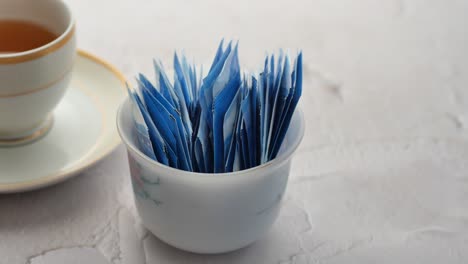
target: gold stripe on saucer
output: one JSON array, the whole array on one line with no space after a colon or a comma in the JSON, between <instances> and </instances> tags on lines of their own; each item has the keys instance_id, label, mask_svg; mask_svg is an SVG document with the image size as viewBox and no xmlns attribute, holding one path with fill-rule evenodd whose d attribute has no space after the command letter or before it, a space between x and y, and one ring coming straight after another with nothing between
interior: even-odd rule
<instances>
[{"instance_id":1,"label":"gold stripe on saucer","mask_svg":"<svg viewBox=\"0 0 468 264\"><path fill-rule=\"evenodd\" d=\"M78 54L83 57L90 59L90 60L98 63L99 64L100 64L106 68L111 72L112 72L124 85L127 81L125 77L116 67L100 58L90 53L83 50L78 49Z\"/></svg>"},{"instance_id":2,"label":"gold stripe on saucer","mask_svg":"<svg viewBox=\"0 0 468 264\"><path fill-rule=\"evenodd\" d=\"M9 94L5 94L5 95L0 94L0 99L3 98L9 98L21 96L33 93L40 92L38 91L44 90L54 85L62 80L72 71L74 65L74 61L65 71L65 72L61 74L58 78L50 82L39 87L37 87L33 89L21 92Z\"/></svg>"},{"instance_id":3,"label":"gold stripe on saucer","mask_svg":"<svg viewBox=\"0 0 468 264\"><path fill-rule=\"evenodd\" d=\"M42 127L35 131L31 134L23 137L8 139L0 139L0 147L12 147L29 143L38 139L42 137L52 128L53 122L53 117L51 114L44 123Z\"/></svg>"},{"instance_id":4,"label":"gold stripe on saucer","mask_svg":"<svg viewBox=\"0 0 468 264\"><path fill-rule=\"evenodd\" d=\"M9 64L13 64L25 62L33 60L47 55L59 49L65 45L74 36L75 30L75 25L73 25L71 29L65 34L67 35L62 35L52 42L51 43L53 44L43 49L38 47L38 50L34 52L29 53L25 52L26 54L22 55L20 54L16 56L8 57L0 57L0 65Z\"/></svg>"}]
</instances>

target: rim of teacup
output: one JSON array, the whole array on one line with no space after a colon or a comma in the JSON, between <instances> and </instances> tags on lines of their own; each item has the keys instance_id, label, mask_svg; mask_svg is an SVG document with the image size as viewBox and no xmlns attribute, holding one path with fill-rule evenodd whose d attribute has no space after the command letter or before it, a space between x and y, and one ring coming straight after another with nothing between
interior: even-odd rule
<instances>
[{"instance_id":1,"label":"rim of teacup","mask_svg":"<svg viewBox=\"0 0 468 264\"><path fill-rule=\"evenodd\" d=\"M137 148L129 139L129 135L126 134L122 128L122 122L124 109L130 102L128 95L125 100L121 104L117 112L117 130L125 146L141 158L146 162L152 165L168 171L169 172L174 172L175 175L185 177L195 176L204 178L211 177L219 177L234 176L238 177L242 175L249 175L253 172L258 170L273 169L279 167L289 160L296 151L300 144L304 136L305 130L305 121L303 112L300 107L296 108L294 115L298 115L299 124L298 127L298 135L292 142L288 142L288 146L286 150L279 153L279 155L274 159L258 166L244 170L224 173L209 173L191 172L178 169L168 166L151 159Z\"/></svg>"},{"instance_id":2,"label":"rim of teacup","mask_svg":"<svg viewBox=\"0 0 468 264\"><path fill-rule=\"evenodd\" d=\"M69 16L69 20L66 29L56 38L52 41L42 46L29 50L20 52L8 53L0 53L0 65L5 64L11 64L24 62L40 58L49 54L59 49L69 42L69 41L75 34L75 19L71 10L69 6L62 0L55 0L63 6Z\"/></svg>"}]
</instances>

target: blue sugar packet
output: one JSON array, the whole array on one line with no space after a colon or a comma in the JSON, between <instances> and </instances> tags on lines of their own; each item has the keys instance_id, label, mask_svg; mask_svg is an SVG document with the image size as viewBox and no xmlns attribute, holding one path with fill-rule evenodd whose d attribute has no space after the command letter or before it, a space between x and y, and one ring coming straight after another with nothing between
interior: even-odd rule
<instances>
[{"instance_id":1,"label":"blue sugar packet","mask_svg":"<svg viewBox=\"0 0 468 264\"><path fill-rule=\"evenodd\" d=\"M181 109L180 110L183 122L186 132L187 136L191 136L193 132L192 125L190 118L191 115L190 112L192 108L192 103L194 99L193 92L194 89L197 89L197 87L194 88L191 86L196 85L196 81L195 72L192 73L186 64L181 64L176 53L174 56L174 67L175 71L174 76L174 91L177 97L181 99L180 105ZM190 79L195 77L195 80Z\"/></svg>"},{"instance_id":2,"label":"blue sugar packet","mask_svg":"<svg viewBox=\"0 0 468 264\"><path fill-rule=\"evenodd\" d=\"M241 149L240 136L240 131L242 123L242 111L239 109L237 117L236 125L234 128L234 132L233 136L235 141L231 151L235 152L234 153L234 158L232 166L233 170L233 171L237 171L242 170L242 160L243 154ZM243 96L242 89L238 92L241 98L241 100ZM240 105L241 103L243 101L240 101Z\"/></svg>"},{"instance_id":3,"label":"blue sugar packet","mask_svg":"<svg viewBox=\"0 0 468 264\"><path fill-rule=\"evenodd\" d=\"M242 127L243 132L241 132L241 139L244 144L245 142L245 150L243 147L243 151L247 151L248 157L244 157L245 165L247 167L251 167L255 166L254 155L255 155L254 150L255 141L254 140L255 138L253 134L253 111L251 103L252 99L252 90L248 90L247 95L242 102L241 106L242 114Z\"/></svg>"},{"instance_id":4,"label":"blue sugar packet","mask_svg":"<svg viewBox=\"0 0 468 264\"><path fill-rule=\"evenodd\" d=\"M132 102L132 113L135 129L136 134L137 132L136 138L138 142L139 146L143 153L155 161L157 159L155 154L158 152L153 149L153 143L150 138L150 134L149 129L146 123L152 123L151 118L145 121L143 116L143 112L147 110L143 107L142 109L138 103L139 98L132 92L128 89L129 96ZM156 146L158 145L156 142Z\"/></svg>"},{"instance_id":5,"label":"blue sugar packet","mask_svg":"<svg viewBox=\"0 0 468 264\"><path fill-rule=\"evenodd\" d=\"M291 86L290 66L289 59L286 58L284 61L284 64L281 71L279 71L277 76L278 80L274 102L274 106L272 112L272 118L274 119L272 122L272 131L274 131L270 140L269 149L269 158L270 160L273 152L274 143L278 137L278 132L281 126L283 116L284 112L284 108Z\"/></svg>"},{"instance_id":6,"label":"blue sugar packet","mask_svg":"<svg viewBox=\"0 0 468 264\"><path fill-rule=\"evenodd\" d=\"M268 120L269 127L268 129L269 131L267 139L266 150L267 160L271 159L270 158L271 148L272 148L271 143L273 140L276 131L274 126L275 126L277 120L276 115L276 110L278 103L278 93L280 89L281 78L283 74L283 54L281 50L276 66L275 70L274 63L274 58L272 55L273 62L271 70L270 76L272 76L271 84L272 86L269 90L269 110L268 108L269 116L269 122Z\"/></svg>"},{"instance_id":7,"label":"blue sugar packet","mask_svg":"<svg viewBox=\"0 0 468 264\"><path fill-rule=\"evenodd\" d=\"M145 76L140 74L137 79L138 87L137 92L128 92L134 105L133 114L140 149L152 159L175 168L190 171L206 173L219 173L236 171L255 167L276 157L283 142L302 91L302 54L300 52L292 65L289 55L280 51L276 60L274 55L266 57L262 72L256 75L241 74L238 52L238 44L234 45L230 42L226 45L221 41L209 70L205 75L186 59L185 55L174 54L174 69L173 82L170 81L161 62L154 60L155 83L151 83Z\"/></svg>"},{"instance_id":8,"label":"blue sugar packet","mask_svg":"<svg viewBox=\"0 0 468 264\"><path fill-rule=\"evenodd\" d=\"M140 74L140 79L139 80L142 85L142 90L147 91L150 95L147 94L147 99L152 99L156 103L160 110L164 110L168 114L164 117L171 117L165 121L175 121L179 132L176 133L176 128L173 123L169 122L171 130L176 138L180 136L183 143L182 147L187 146L186 137L187 133L185 131L183 124L181 120L181 115L180 106L178 102L179 101L173 92L168 92L169 99L162 95L151 83L147 78ZM172 86L167 79L164 73L159 72L159 77L160 83L163 83L164 89L169 90L173 90Z\"/></svg>"},{"instance_id":9,"label":"blue sugar packet","mask_svg":"<svg viewBox=\"0 0 468 264\"><path fill-rule=\"evenodd\" d=\"M153 120L158 120L158 125L156 125L164 128L164 135L172 140L172 144L171 149L176 153L178 160L178 164L177 168L185 170L190 170L190 167L188 155L187 144L185 140L185 136L182 131L183 127L181 122L180 117L173 107L168 101L164 101L164 97L155 97L146 90L143 90L143 95L149 112Z\"/></svg>"},{"instance_id":10,"label":"blue sugar packet","mask_svg":"<svg viewBox=\"0 0 468 264\"><path fill-rule=\"evenodd\" d=\"M289 127L291 120L300 98L302 94L302 53L300 53L297 58L295 64L295 69L292 74L294 77L294 84L290 90L290 94L288 99L287 108L285 111L285 116L284 116L278 131L278 136L275 143L274 141L273 144L272 153L269 159L274 159L278 153L285 136Z\"/></svg>"},{"instance_id":11,"label":"blue sugar packet","mask_svg":"<svg viewBox=\"0 0 468 264\"><path fill-rule=\"evenodd\" d=\"M224 126L225 120L230 120L228 115L226 119L225 115L238 91L241 82L238 58L238 51L237 46L234 49L230 54L224 65L223 70L216 80L213 86L214 99L213 104L213 112L214 116L213 121L213 131L214 153L217 153L214 157L214 173L225 172L225 142L227 138L232 137L232 128L230 132L228 128Z\"/></svg>"},{"instance_id":12,"label":"blue sugar packet","mask_svg":"<svg viewBox=\"0 0 468 264\"><path fill-rule=\"evenodd\" d=\"M201 143L202 151L205 155L204 158L206 171L202 171L207 173L218 172L222 172L223 165L220 161L224 156L222 152L220 153L215 152L216 150L220 151L220 141L221 135L219 135L219 126L215 134L214 128L214 100L223 87L223 85L226 85L225 74L218 81L218 78L223 70L226 62L232 50L232 46L230 42L225 50L222 49L222 43L217 51L219 51L207 76L203 80L203 82L200 88L199 100L201 109L199 129L196 134ZM217 153L217 155L211 154L212 153Z\"/></svg>"},{"instance_id":13,"label":"blue sugar packet","mask_svg":"<svg viewBox=\"0 0 468 264\"><path fill-rule=\"evenodd\" d=\"M234 161L235 155L236 137L236 133L235 129L237 125L239 113L240 103L240 91L238 90L235 95L225 114L223 126L224 146L224 160L225 166L224 171L228 172L233 170Z\"/></svg>"},{"instance_id":14,"label":"blue sugar packet","mask_svg":"<svg viewBox=\"0 0 468 264\"><path fill-rule=\"evenodd\" d=\"M154 124L164 139L170 149L173 150L176 148L176 140L174 135L172 131L169 126L170 122L168 114L165 115L161 113L161 114L157 113L162 109L156 107L153 100L150 100L151 92L142 82L138 82L140 90L141 97L144 104L144 108L148 113L151 119L154 120ZM159 117L159 120L152 117ZM153 116L150 114L153 113Z\"/></svg>"},{"instance_id":15,"label":"blue sugar packet","mask_svg":"<svg viewBox=\"0 0 468 264\"><path fill-rule=\"evenodd\" d=\"M167 148L166 144L158 131L155 126L149 114L140 99L136 94L128 89L129 95L132 101L132 112L136 130L137 135L136 136L141 150L149 157L154 160L156 160L166 165L169 165L169 161L167 153Z\"/></svg>"}]
</instances>

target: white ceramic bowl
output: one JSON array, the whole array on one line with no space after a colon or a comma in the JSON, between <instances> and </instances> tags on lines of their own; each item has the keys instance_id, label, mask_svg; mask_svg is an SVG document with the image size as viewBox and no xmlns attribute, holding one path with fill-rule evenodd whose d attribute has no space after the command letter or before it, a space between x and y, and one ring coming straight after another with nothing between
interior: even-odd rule
<instances>
[{"instance_id":1,"label":"white ceramic bowl","mask_svg":"<svg viewBox=\"0 0 468 264\"><path fill-rule=\"evenodd\" d=\"M232 251L247 246L265 234L273 224L278 215L281 201L287 184L293 154L299 145L304 135L304 121L302 111L296 110L291 125L280 153L276 159L258 167L238 172L218 174L207 174L187 172L169 167L154 161L146 156L138 149L134 134L131 112L131 104L128 97L120 107L117 117L117 124L120 135L127 148L133 187L136 205L143 223L151 232L164 242L181 249L197 253L220 253Z\"/></svg>"}]
</instances>

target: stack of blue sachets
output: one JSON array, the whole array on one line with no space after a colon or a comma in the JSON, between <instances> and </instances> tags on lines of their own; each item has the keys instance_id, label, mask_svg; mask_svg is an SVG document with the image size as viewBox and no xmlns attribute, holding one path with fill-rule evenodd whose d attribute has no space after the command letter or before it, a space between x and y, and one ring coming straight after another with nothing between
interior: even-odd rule
<instances>
[{"instance_id":1,"label":"stack of blue sachets","mask_svg":"<svg viewBox=\"0 0 468 264\"><path fill-rule=\"evenodd\" d=\"M237 46L230 43L225 47L221 41L213 62L206 76L202 77L202 71L197 72L197 68L188 62L185 56L174 55L174 74L172 83L159 60L154 62L156 81L152 82L140 73L137 79L137 89L133 90L129 89L129 95L132 101L137 140L141 151L151 158L165 165L182 170L206 173L220 173L238 171L254 167L274 159L277 155L284 139L302 92L302 52L291 62L289 56L280 52L276 59L273 54L265 59L263 71L253 76L242 74L239 63Z\"/></svg>"}]
</instances>

